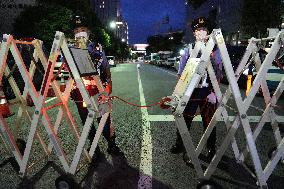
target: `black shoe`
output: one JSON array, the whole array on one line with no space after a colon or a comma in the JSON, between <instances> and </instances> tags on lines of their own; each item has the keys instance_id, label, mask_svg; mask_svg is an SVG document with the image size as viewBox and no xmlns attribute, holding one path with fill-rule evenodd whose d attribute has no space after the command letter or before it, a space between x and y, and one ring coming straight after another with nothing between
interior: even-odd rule
<instances>
[{"instance_id":1,"label":"black shoe","mask_svg":"<svg viewBox=\"0 0 284 189\"><path fill-rule=\"evenodd\" d=\"M123 153L120 149L116 144L115 139L116 138L115 135L111 137L110 138L108 141L108 147L107 152L111 155L118 156L123 155Z\"/></svg>"},{"instance_id":2,"label":"black shoe","mask_svg":"<svg viewBox=\"0 0 284 189\"><path fill-rule=\"evenodd\" d=\"M184 152L184 148L182 144L177 145L176 143L175 146L174 144L170 150L171 153L174 154L178 154Z\"/></svg>"},{"instance_id":3,"label":"black shoe","mask_svg":"<svg viewBox=\"0 0 284 189\"><path fill-rule=\"evenodd\" d=\"M183 155L183 159L187 166L190 166L192 164L191 161L191 160L188 156L186 152L184 152Z\"/></svg>"},{"instance_id":4,"label":"black shoe","mask_svg":"<svg viewBox=\"0 0 284 189\"><path fill-rule=\"evenodd\" d=\"M113 155L118 156L123 154L123 153L120 149L116 144L112 144L108 146L107 152L111 155Z\"/></svg>"},{"instance_id":5,"label":"black shoe","mask_svg":"<svg viewBox=\"0 0 284 189\"><path fill-rule=\"evenodd\" d=\"M94 153L92 157L92 162L97 161L100 159L101 153L99 146L97 146ZM90 146L87 150L89 154L89 152L91 147Z\"/></svg>"}]
</instances>

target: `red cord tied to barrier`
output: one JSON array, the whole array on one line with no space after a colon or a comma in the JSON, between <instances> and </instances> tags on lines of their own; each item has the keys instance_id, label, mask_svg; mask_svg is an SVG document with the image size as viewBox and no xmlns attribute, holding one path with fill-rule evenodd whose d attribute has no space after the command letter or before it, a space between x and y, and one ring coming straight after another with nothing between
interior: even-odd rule
<instances>
[{"instance_id":1,"label":"red cord tied to barrier","mask_svg":"<svg viewBox=\"0 0 284 189\"><path fill-rule=\"evenodd\" d=\"M172 98L168 97L164 97L162 100L162 104L161 102L160 107L163 109L168 109L172 107L169 105L167 104L172 101Z\"/></svg>"},{"instance_id":2,"label":"red cord tied to barrier","mask_svg":"<svg viewBox=\"0 0 284 189\"><path fill-rule=\"evenodd\" d=\"M155 106L159 106L163 109L167 109L171 107L171 106L164 104L171 101L171 98L167 97L165 97L161 100L158 102L148 105L143 106L132 103L126 100L121 98L122 97L115 96L111 96L108 98L112 99L110 100L117 99L131 106L132 106L140 108L150 108Z\"/></svg>"}]
</instances>

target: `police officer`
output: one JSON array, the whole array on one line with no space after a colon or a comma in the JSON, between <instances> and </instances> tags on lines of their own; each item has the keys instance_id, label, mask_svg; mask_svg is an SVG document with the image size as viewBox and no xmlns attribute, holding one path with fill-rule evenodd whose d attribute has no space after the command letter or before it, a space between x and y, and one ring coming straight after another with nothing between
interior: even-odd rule
<instances>
[{"instance_id":1,"label":"police officer","mask_svg":"<svg viewBox=\"0 0 284 189\"><path fill-rule=\"evenodd\" d=\"M188 129L190 129L192 121L196 113L198 107L200 108L203 125L204 130L206 129L215 111L217 100L212 88L212 86L207 72L201 79L199 85L195 88L187 105L184 111L183 115ZM209 29L208 21L204 17L200 17L193 21L192 28L196 41L201 41L206 43L208 36L209 32L208 27ZM216 133L216 129L214 129L211 134L207 142L208 156L207 154L208 159L212 159L216 151L215 149ZM171 153L175 154L186 152L185 151L181 137L177 129L177 136L176 141L172 148L170 149ZM187 47L184 51L180 60L180 65L178 73L178 79L183 71L187 62L190 53ZM185 161L189 160L186 153L184 153L184 157Z\"/></svg>"},{"instance_id":2,"label":"police officer","mask_svg":"<svg viewBox=\"0 0 284 189\"><path fill-rule=\"evenodd\" d=\"M104 86L108 86L108 93L111 94L112 90L112 83L111 76L110 67L100 44L89 41L90 30L88 29L86 21L83 17L76 16L74 20L74 24L75 46L79 48L87 48L92 59L100 74L100 78ZM122 153L119 148L116 144L115 139L115 134L111 124L111 114L109 116L104 127L103 134L104 138L108 141L108 146L107 153L114 155L119 155ZM86 120L88 114L88 110L84 104L82 96L80 93L78 88L76 88L72 91L71 96L75 101L82 123L84 124ZM88 137L91 145L96 133L96 129L94 124L92 124ZM97 146L93 159L99 156L100 152L99 146ZM84 77L85 80L92 80L92 78L88 77ZM97 119L99 124L101 117Z\"/></svg>"}]
</instances>

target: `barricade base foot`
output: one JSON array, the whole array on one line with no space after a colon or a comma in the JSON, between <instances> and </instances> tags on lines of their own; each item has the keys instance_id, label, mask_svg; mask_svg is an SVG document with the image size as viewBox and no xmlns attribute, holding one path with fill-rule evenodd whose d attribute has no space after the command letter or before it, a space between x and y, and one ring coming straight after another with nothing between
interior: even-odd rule
<instances>
[{"instance_id":1,"label":"barricade base foot","mask_svg":"<svg viewBox=\"0 0 284 189\"><path fill-rule=\"evenodd\" d=\"M60 176L55 180L55 183L56 189L78 189L79 187L79 186L74 177L70 174L64 174Z\"/></svg>"},{"instance_id":2,"label":"barricade base foot","mask_svg":"<svg viewBox=\"0 0 284 189\"><path fill-rule=\"evenodd\" d=\"M220 189L220 185L219 187L214 181L210 180L202 180L204 181L200 181L197 186L196 189Z\"/></svg>"}]
</instances>

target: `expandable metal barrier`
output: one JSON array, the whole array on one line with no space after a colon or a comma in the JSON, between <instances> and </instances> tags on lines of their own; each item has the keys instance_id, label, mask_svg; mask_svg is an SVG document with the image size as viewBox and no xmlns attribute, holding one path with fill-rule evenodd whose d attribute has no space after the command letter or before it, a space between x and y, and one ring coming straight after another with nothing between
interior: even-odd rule
<instances>
[{"instance_id":1,"label":"expandable metal barrier","mask_svg":"<svg viewBox=\"0 0 284 189\"><path fill-rule=\"evenodd\" d=\"M76 62L66 41L64 34L60 32L56 32L48 61L45 57L39 41L37 39L31 43L35 46L36 58L40 59L45 69L44 79L39 94L36 90L32 81L32 77L34 73L34 65L32 64L29 71L26 68L16 44L16 42L11 35L4 35L0 51L0 83L5 70L5 75L10 73L6 60L8 52L11 51L17 65L25 83L25 90L22 96L12 76L9 81L18 100L20 100L20 108L18 114L17 121L24 112L29 118L31 125L23 155L21 154L14 137L5 119L0 115L0 137L5 145L12 153L20 167L20 174L25 176L35 135L39 138L40 142L44 149L46 155L51 154L53 147L66 173L75 174L91 126L95 118L102 116L94 139L89 152L84 149L84 152L89 162L90 162L96 148L104 126L110 112L110 110L107 102L98 103L98 96L107 96L98 74L92 76L98 88L99 92L96 96L89 96L82 79L77 66L80 62ZM70 111L67 105L74 83L75 83L87 105L88 112L88 116L82 130L81 135L79 133ZM57 135L58 130L64 115L65 114L71 124L71 128L78 142L75 153L71 163L69 164L60 140ZM55 64L60 50L64 55L70 73L73 77L68 80L65 91L62 94L56 80L52 81ZM59 110L57 116L55 124L53 126L46 111L51 108L45 106L47 91L51 85L55 92L58 102L58 106ZM28 91L34 103L35 107L33 115L31 117L27 111L25 97ZM40 120L41 120L50 141L48 148L37 130ZM83 54L77 54L82 59L86 59ZM91 60L89 56L87 60Z\"/></svg>"},{"instance_id":2,"label":"expandable metal barrier","mask_svg":"<svg viewBox=\"0 0 284 189\"><path fill-rule=\"evenodd\" d=\"M284 76L271 98L265 79L267 73L280 48L284 41L284 31L278 32L277 36L267 39L274 39L271 49L262 64L258 54L257 43L265 39L260 40L253 38L251 39L244 55L235 73L234 73L230 58L220 29L214 29L207 43L197 42L191 53L187 64L179 80L171 97L172 101L170 102L177 127L181 135L186 151L192 162L197 173L197 177L201 180L209 180L216 169L222 157L230 144L231 144L235 157L238 162L243 162L248 152L251 156L254 167L258 185L263 188L267 188L267 181L279 161L283 159L284 149L284 138L281 138L280 132L278 126L276 114L273 109L284 89ZM210 123L199 142L198 146L195 148L192 138L187 128L183 115L184 110L195 88L199 83L201 78L207 70L219 103L216 111ZM227 128L227 133L215 155L205 171L203 171L199 157L211 133L218 121L224 121ZM256 139L263 128L265 122L270 122L273 130L277 146L273 155L263 170L256 146ZM229 86L225 93L222 94L213 68L210 62L210 55L215 45L219 48L220 53L227 78L229 82ZM247 112L260 86L262 90L265 99L266 107L254 131L252 131L247 114ZM257 74L247 97L243 101L237 81L242 72L243 68L247 67L254 60L257 68ZM246 149L241 153L239 149L235 138L235 134L240 124L243 127L247 144ZM230 122L227 110L225 108L232 93L236 104L238 113L233 122ZM195 59L200 51L202 54L200 59ZM249 62L250 55L252 57Z\"/></svg>"}]
</instances>

